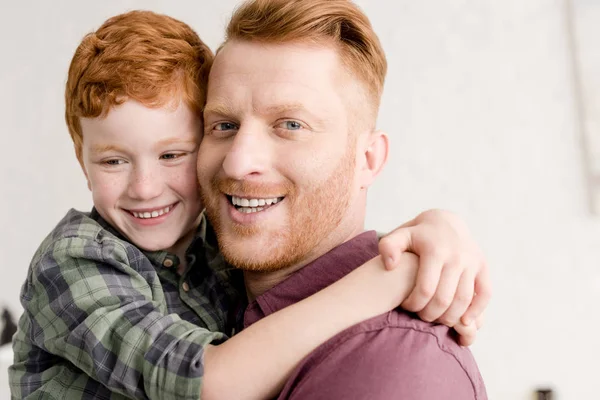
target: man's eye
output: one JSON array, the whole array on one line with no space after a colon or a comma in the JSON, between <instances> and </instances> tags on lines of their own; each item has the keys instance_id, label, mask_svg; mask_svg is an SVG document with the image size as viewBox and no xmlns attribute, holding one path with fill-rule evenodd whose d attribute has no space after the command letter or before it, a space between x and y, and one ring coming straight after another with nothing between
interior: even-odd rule
<instances>
[{"instance_id":1,"label":"man's eye","mask_svg":"<svg viewBox=\"0 0 600 400\"><path fill-rule=\"evenodd\" d=\"M237 126L235 124L228 122L221 122L223 123L219 123L214 126L214 130L219 131L224 131L233 130L237 129Z\"/></svg>"},{"instance_id":2,"label":"man's eye","mask_svg":"<svg viewBox=\"0 0 600 400\"><path fill-rule=\"evenodd\" d=\"M277 126L281 128L289 130L297 130L302 129L303 126L300 122L292 120L286 120L288 121L284 121Z\"/></svg>"}]
</instances>

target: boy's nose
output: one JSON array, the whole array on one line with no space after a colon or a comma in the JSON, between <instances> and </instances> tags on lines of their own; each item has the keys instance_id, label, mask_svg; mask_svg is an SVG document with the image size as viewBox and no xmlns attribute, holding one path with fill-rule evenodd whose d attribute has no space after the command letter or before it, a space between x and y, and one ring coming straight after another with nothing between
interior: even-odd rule
<instances>
[{"instance_id":1,"label":"boy's nose","mask_svg":"<svg viewBox=\"0 0 600 400\"><path fill-rule=\"evenodd\" d=\"M128 192L130 198L137 200L149 200L158 197L162 193L164 186L160 174L153 171L147 168L143 169L141 168L137 168L132 175L129 185Z\"/></svg>"}]
</instances>

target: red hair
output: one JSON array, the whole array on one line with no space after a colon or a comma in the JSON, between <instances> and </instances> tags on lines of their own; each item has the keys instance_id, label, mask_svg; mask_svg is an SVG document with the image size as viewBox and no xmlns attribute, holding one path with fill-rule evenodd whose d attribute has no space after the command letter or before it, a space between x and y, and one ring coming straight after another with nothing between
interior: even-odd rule
<instances>
[{"instance_id":1,"label":"red hair","mask_svg":"<svg viewBox=\"0 0 600 400\"><path fill-rule=\"evenodd\" d=\"M387 70L386 57L379 40L365 14L352 1L346 0L250 0L241 5L234 13L227 27L225 40L243 40L270 43L278 43L298 41L306 41L331 43L337 48L343 63L366 87L376 111L379 105Z\"/></svg>"},{"instance_id":2,"label":"red hair","mask_svg":"<svg viewBox=\"0 0 600 400\"><path fill-rule=\"evenodd\" d=\"M167 16L147 11L133 11L110 18L96 31L86 35L76 50L70 65L65 94L66 109L65 116L69 132L74 143L77 157L81 163L83 138L81 129L80 118L94 118L106 115L112 107L120 104L129 99L135 100L149 107L161 107L171 103L176 99L182 100L200 117L205 103L208 74L213 58L213 53L187 24Z\"/></svg>"}]
</instances>

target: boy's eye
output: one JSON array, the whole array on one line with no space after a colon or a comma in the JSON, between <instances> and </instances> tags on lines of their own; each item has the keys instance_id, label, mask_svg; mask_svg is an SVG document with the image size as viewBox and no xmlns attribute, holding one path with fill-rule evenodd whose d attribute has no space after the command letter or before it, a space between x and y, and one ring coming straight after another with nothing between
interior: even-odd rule
<instances>
[{"instance_id":1,"label":"boy's eye","mask_svg":"<svg viewBox=\"0 0 600 400\"><path fill-rule=\"evenodd\" d=\"M181 153L169 153L161 155L161 159L168 160L174 160L179 158L184 155Z\"/></svg>"},{"instance_id":2,"label":"boy's eye","mask_svg":"<svg viewBox=\"0 0 600 400\"><path fill-rule=\"evenodd\" d=\"M108 159L110 160L106 160L105 159L104 164L111 166L114 166L121 165L125 163L125 161L121 159Z\"/></svg>"}]
</instances>

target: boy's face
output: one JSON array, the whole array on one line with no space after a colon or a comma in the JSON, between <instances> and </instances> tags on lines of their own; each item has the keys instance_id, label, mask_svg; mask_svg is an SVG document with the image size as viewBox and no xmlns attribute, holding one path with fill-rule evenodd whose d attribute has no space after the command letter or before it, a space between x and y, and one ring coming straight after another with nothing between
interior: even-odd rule
<instances>
[{"instance_id":1,"label":"boy's face","mask_svg":"<svg viewBox=\"0 0 600 400\"><path fill-rule=\"evenodd\" d=\"M84 171L93 197L94 205L102 217L137 246L145 250L171 250L181 240L193 234L202 208L196 174L197 151L201 137L201 120L181 101L177 107L148 108L132 100L111 109L105 118L82 118L83 143L82 154Z\"/></svg>"}]
</instances>

